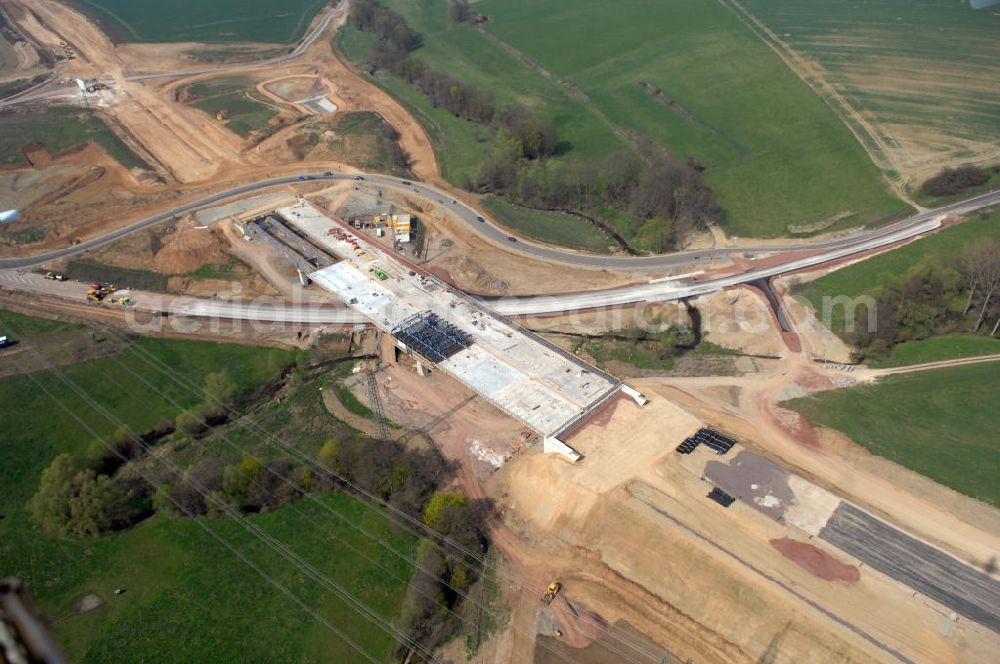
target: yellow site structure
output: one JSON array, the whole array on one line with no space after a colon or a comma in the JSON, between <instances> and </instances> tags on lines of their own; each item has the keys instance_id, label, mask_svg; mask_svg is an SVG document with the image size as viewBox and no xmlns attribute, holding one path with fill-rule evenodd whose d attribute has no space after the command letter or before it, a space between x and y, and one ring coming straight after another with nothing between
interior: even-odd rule
<instances>
[{"instance_id":1,"label":"yellow site structure","mask_svg":"<svg viewBox=\"0 0 1000 664\"><path fill-rule=\"evenodd\" d=\"M402 243L406 243L411 242L411 234L412 226L411 215L407 214L383 214L372 217L372 222L374 227L378 228L383 225L392 230L395 240Z\"/></svg>"}]
</instances>

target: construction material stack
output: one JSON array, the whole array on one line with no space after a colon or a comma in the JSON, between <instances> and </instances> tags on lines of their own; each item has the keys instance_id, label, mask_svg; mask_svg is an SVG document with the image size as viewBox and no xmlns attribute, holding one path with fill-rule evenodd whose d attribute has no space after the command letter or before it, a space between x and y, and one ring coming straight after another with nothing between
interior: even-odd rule
<instances>
[{"instance_id":1,"label":"construction material stack","mask_svg":"<svg viewBox=\"0 0 1000 664\"><path fill-rule=\"evenodd\" d=\"M687 438L677 447L675 451L681 454L690 454L699 444L703 444L707 447L711 449L717 454L725 454L738 442L733 438L709 428L703 428L698 430L694 435Z\"/></svg>"}]
</instances>

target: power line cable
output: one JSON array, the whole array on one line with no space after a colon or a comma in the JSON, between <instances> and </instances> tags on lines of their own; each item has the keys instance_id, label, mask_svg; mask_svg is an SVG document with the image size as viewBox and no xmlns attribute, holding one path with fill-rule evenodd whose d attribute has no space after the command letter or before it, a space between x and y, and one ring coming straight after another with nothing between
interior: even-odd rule
<instances>
[{"instance_id":1,"label":"power line cable","mask_svg":"<svg viewBox=\"0 0 1000 664\"><path fill-rule=\"evenodd\" d=\"M304 498L313 502L342 522L384 548L391 553L412 565L418 570L436 578L434 574L418 563L415 556L408 556L397 550L382 538L372 534L310 493L302 491L298 484L291 478L278 472L264 464L261 471L267 472L298 492ZM441 583L464 599L494 616L499 617L493 610L478 602L466 592L443 579L438 579ZM155 391L177 408L182 408L179 404L140 375L131 370L126 364L116 359L120 366L151 389ZM222 440L233 449L245 456L249 456L248 450L234 443L216 427L211 433L217 439ZM388 567L372 558L346 541L339 540L367 560L389 571ZM316 519L298 508L292 503L293 509L330 534L328 529ZM447 612L469 625L472 620L446 607ZM567 662L571 661L563 655L552 649L552 654ZM425 597L436 600L424 591L417 591ZM420 536L408 529L403 529L412 534ZM512 625L516 631L521 631L517 627ZM548 648L547 643L542 646ZM364 502L363 498L358 501ZM381 511L380 515L385 516Z\"/></svg>"},{"instance_id":2,"label":"power line cable","mask_svg":"<svg viewBox=\"0 0 1000 664\"><path fill-rule=\"evenodd\" d=\"M371 493L297 448L289 444L273 433L266 430L250 416L248 424L285 451L308 464L318 472L328 477L332 477L374 502L393 512L411 525L403 527L418 535L422 533L431 535L440 542L447 544L480 563L485 568L489 568L497 574L515 582L519 587L531 590L530 586L517 576L504 571L485 557L431 528L419 520L415 519L390 503ZM239 415L237 411L190 381L144 349L135 346L136 350L146 358L147 364L164 373L172 375L177 383L188 388L191 392L200 395L230 416ZM608 636L651 660L658 661L661 653L652 653L629 639L609 631ZM602 631L606 628L605 624L581 615L574 615L576 619ZM471 564L458 557L458 561L472 571L478 572ZM464 596L469 597L458 589L452 588ZM437 548L443 550L440 544L436 544ZM602 645L610 649L607 643ZM626 657L623 653L615 653Z\"/></svg>"},{"instance_id":3,"label":"power line cable","mask_svg":"<svg viewBox=\"0 0 1000 664\"><path fill-rule=\"evenodd\" d=\"M264 531L223 500L198 483L184 476L183 470L170 460L157 454L157 459L166 466L180 479L185 481L207 500L212 501L218 509L228 514L246 530L269 546L301 571L354 608L357 613L396 638L402 643L424 654L430 661L441 662L431 652L387 621L351 593L308 563L286 545ZM48 371L86 402L93 410L125 432L131 440L149 454L152 449L144 441L121 420L112 414L78 385L56 368L49 366Z\"/></svg>"},{"instance_id":4,"label":"power line cable","mask_svg":"<svg viewBox=\"0 0 1000 664\"><path fill-rule=\"evenodd\" d=\"M219 542L267 581L286 595L311 616L325 626L372 664L378 664L378 660L371 655L345 633L330 622L295 594L286 586L270 575L238 548L227 541L179 502L170 497L171 502L181 511L189 517L203 530ZM129 460L116 447L102 436L50 391L37 377L33 371L27 374L30 380L95 439L101 441L109 451L119 458L123 463ZM153 485L151 478L139 471L144 480Z\"/></svg>"}]
</instances>

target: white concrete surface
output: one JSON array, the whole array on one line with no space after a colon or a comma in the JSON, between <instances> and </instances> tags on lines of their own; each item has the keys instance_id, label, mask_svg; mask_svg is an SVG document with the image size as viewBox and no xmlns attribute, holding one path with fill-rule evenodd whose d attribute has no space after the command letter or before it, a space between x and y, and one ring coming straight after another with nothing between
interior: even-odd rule
<instances>
[{"instance_id":1,"label":"white concrete surface","mask_svg":"<svg viewBox=\"0 0 1000 664\"><path fill-rule=\"evenodd\" d=\"M501 318L484 305L449 287L434 277L416 270L309 204L277 209L277 213L309 235L313 240L344 260L337 264L310 274L312 281L338 296L384 331L390 332L406 319L417 313L434 313L471 337L471 344L436 365L507 413L523 422L546 438L554 438L569 425L576 422L622 386L618 381L568 354L545 343ZM379 271L387 278L379 279Z\"/></svg>"}]
</instances>

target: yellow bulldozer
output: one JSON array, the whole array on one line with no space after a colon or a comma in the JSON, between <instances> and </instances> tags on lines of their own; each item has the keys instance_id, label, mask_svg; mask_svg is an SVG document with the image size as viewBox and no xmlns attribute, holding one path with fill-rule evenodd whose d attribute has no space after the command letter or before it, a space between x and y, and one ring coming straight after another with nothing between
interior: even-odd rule
<instances>
[{"instance_id":1,"label":"yellow bulldozer","mask_svg":"<svg viewBox=\"0 0 1000 664\"><path fill-rule=\"evenodd\" d=\"M549 605L554 599L561 589L561 583L555 581L551 581L541 599L544 604Z\"/></svg>"}]
</instances>

